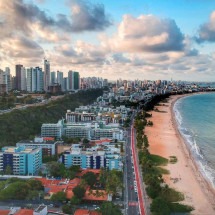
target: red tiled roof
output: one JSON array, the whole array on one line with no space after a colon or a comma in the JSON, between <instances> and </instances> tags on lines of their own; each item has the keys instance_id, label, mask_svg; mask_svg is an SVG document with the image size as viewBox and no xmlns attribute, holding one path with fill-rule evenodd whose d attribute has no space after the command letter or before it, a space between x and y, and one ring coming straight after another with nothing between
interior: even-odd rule
<instances>
[{"instance_id":1,"label":"red tiled roof","mask_svg":"<svg viewBox=\"0 0 215 215\"><path fill-rule=\"evenodd\" d=\"M52 137L43 137L43 140L48 141L53 141L55 139Z\"/></svg>"},{"instance_id":2,"label":"red tiled roof","mask_svg":"<svg viewBox=\"0 0 215 215\"><path fill-rule=\"evenodd\" d=\"M22 209L20 210L13 215L33 215L33 210L27 209Z\"/></svg>"},{"instance_id":3,"label":"red tiled roof","mask_svg":"<svg viewBox=\"0 0 215 215\"><path fill-rule=\"evenodd\" d=\"M10 211L11 210L0 210L0 215L8 215Z\"/></svg>"},{"instance_id":4,"label":"red tiled roof","mask_svg":"<svg viewBox=\"0 0 215 215\"><path fill-rule=\"evenodd\" d=\"M77 209L74 214L75 215L100 215L102 214L96 211L92 211L85 209Z\"/></svg>"},{"instance_id":5,"label":"red tiled roof","mask_svg":"<svg viewBox=\"0 0 215 215\"><path fill-rule=\"evenodd\" d=\"M99 174L101 170L99 169L85 169L83 170L75 175L77 175L77 176L81 177L88 172L93 172L95 174Z\"/></svg>"},{"instance_id":6,"label":"red tiled roof","mask_svg":"<svg viewBox=\"0 0 215 215\"><path fill-rule=\"evenodd\" d=\"M43 185L47 190L48 187L48 193L51 195L58 192L62 191L66 193L67 199L71 199L73 197L74 193L73 194L73 189L80 184L81 180L80 178L75 178L72 180L71 180L65 184L63 184L67 181L65 179L59 180L55 180L43 178L37 178L35 179L41 181ZM89 188L88 188L85 194L84 200L103 201L107 201L108 197L108 194L103 190L99 190L100 194L102 191L103 195L99 196L95 196L96 190L95 191L94 189L92 194L89 194ZM96 174L100 174L100 170L96 169L85 169L87 170L83 170L80 174L79 172L79 176L82 176L88 172L92 172ZM94 192L94 196L93 194Z\"/></svg>"}]
</instances>

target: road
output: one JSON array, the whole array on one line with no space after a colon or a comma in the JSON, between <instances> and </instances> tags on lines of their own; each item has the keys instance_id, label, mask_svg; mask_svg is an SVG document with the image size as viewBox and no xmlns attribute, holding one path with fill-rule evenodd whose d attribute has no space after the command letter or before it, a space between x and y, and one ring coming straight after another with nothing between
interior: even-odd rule
<instances>
[{"instance_id":1,"label":"road","mask_svg":"<svg viewBox=\"0 0 215 215\"><path fill-rule=\"evenodd\" d=\"M138 197L137 193L134 188L135 185L134 184L135 178L133 160L132 156L131 143L131 132L130 127L127 131L127 141L126 148L125 153L126 151L125 166L124 171L125 179L124 184L125 182L125 206L126 206L125 210L125 214L128 215L136 215L140 214L139 207Z\"/></svg>"},{"instance_id":2,"label":"road","mask_svg":"<svg viewBox=\"0 0 215 215\"><path fill-rule=\"evenodd\" d=\"M148 215L147 210L144 202L145 202L144 194L143 193L143 187L142 178L139 167L137 151L136 150L136 139L135 130L132 125L131 127L127 129L127 141L125 151L126 156L125 158L124 179L125 188L124 195L124 199L126 207L125 208L125 213L123 214L130 215L138 215L136 214L144 215ZM134 114L133 114L131 118L132 123L133 122Z\"/></svg>"},{"instance_id":3,"label":"road","mask_svg":"<svg viewBox=\"0 0 215 215\"><path fill-rule=\"evenodd\" d=\"M144 200L143 192L142 179L140 174L141 174L139 170L139 165L137 157L137 153L135 143L135 133L133 125L131 128L131 146L133 158L134 165L134 169L136 181L138 194L139 203L139 207L140 213L142 215L146 215Z\"/></svg>"}]
</instances>

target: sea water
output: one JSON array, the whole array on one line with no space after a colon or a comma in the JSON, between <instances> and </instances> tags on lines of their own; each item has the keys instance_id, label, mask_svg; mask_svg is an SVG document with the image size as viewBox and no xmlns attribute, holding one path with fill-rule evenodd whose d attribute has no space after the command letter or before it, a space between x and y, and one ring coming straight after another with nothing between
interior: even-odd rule
<instances>
[{"instance_id":1,"label":"sea water","mask_svg":"<svg viewBox=\"0 0 215 215\"><path fill-rule=\"evenodd\" d=\"M186 143L189 148L192 155L200 169L202 173L211 184L215 188L215 93L208 93L206 94L197 94L182 98L178 100L175 104L173 109L175 113L176 121L177 121L179 130L183 137Z\"/></svg>"}]
</instances>

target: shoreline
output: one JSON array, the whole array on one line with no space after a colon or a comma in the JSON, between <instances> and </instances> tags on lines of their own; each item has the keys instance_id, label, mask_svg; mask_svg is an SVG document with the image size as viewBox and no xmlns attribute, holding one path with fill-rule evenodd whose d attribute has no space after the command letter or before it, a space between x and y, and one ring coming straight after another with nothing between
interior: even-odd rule
<instances>
[{"instance_id":1,"label":"shoreline","mask_svg":"<svg viewBox=\"0 0 215 215\"><path fill-rule=\"evenodd\" d=\"M183 193L185 197L185 201L180 202L194 207L194 211L191 212L191 214L200 215L210 215L215 214L215 202L214 204L215 191L214 189L207 179L205 178L200 170L200 168L192 155L189 148L179 130L175 115L173 108L176 102L180 99L184 97L195 95L200 93L191 94L176 95L170 96L166 105L162 106L155 106L162 112L150 111L152 114L152 118L149 119L155 124L151 127L146 127L145 133L148 137L150 145L149 149L152 154L157 154L166 158L169 159L169 156L176 156L178 160L176 164L169 164L164 167L170 171L170 175L163 175L165 182L171 187Z\"/></svg>"},{"instance_id":2,"label":"shoreline","mask_svg":"<svg viewBox=\"0 0 215 215\"><path fill-rule=\"evenodd\" d=\"M174 106L177 101L185 97L187 97L190 95L186 96L187 95L180 97L179 97L172 102L171 105L171 117L173 122L173 126L176 131L178 134L178 136L182 144L180 144L181 147L184 152L184 155L190 160L190 164L192 167L193 173L195 174L196 178L196 179L199 183L200 184L203 191L206 195L208 199L215 209L215 202L214 204L215 194L215 190L213 186L209 180L202 173L201 168L197 163L191 152L189 147L186 142L186 141L180 132L176 118L174 110ZM209 191L206 194L205 190ZM196 94L193 95L199 95L200 93ZM190 96L192 96L191 94ZM211 196L208 196L209 195Z\"/></svg>"}]
</instances>

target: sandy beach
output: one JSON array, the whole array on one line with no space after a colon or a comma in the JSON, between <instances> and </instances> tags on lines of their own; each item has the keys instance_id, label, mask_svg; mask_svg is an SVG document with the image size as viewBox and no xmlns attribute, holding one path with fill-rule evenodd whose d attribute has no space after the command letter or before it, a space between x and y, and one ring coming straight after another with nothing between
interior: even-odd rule
<instances>
[{"instance_id":1,"label":"sandy beach","mask_svg":"<svg viewBox=\"0 0 215 215\"><path fill-rule=\"evenodd\" d=\"M165 168L170 171L170 175L164 175L165 182L170 186L183 193L186 199L181 203L184 203L194 207L196 209L190 214L199 215L215 215L215 199L214 190L201 175L194 161L191 156L190 156L183 139L178 131L174 116L172 109L174 102L178 99L182 97L182 95L177 95L175 96L171 96L167 103L162 103L165 104L157 107L160 112L152 111L152 118L149 119L155 124L151 127L146 127L145 133L148 137L150 145L150 151L152 154L156 154L160 155L169 159L169 156L176 156L178 160L175 164L168 164Z\"/></svg>"}]
</instances>

